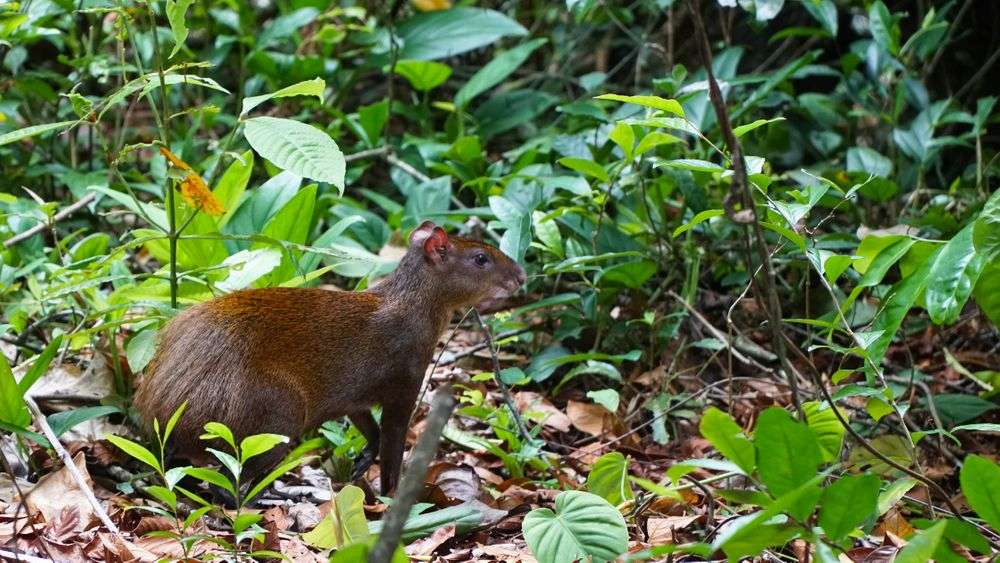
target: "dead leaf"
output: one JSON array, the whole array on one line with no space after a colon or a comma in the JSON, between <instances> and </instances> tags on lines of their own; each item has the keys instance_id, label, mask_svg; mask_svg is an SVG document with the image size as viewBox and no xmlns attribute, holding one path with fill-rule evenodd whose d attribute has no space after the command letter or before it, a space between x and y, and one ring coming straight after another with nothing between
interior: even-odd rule
<instances>
[{"instance_id":1,"label":"dead leaf","mask_svg":"<svg viewBox=\"0 0 1000 563\"><path fill-rule=\"evenodd\" d=\"M916 531L903 516L894 507L884 515L882 521L876 529L873 535L880 535L891 534L899 538L907 537Z\"/></svg>"},{"instance_id":2,"label":"dead leaf","mask_svg":"<svg viewBox=\"0 0 1000 563\"><path fill-rule=\"evenodd\" d=\"M434 463L429 470L425 482L435 486L442 492L448 505L458 504L479 498L481 490L481 485L478 475L472 467L465 465L458 465L450 463Z\"/></svg>"},{"instance_id":3,"label":"dead leaf","mask_svg":"<svg viewBox=\"0 0 1000 563\"><path fill-rule=\"evenodd\" d=\"M456 529L455 525L448 525L434 531L432 535L415 541L406 547L406 553L411 557L429 556L439 547L444 543L455 536Z\"/></svg>"},{"instance_id":4,"label":"dead leaf","mask_svg":"<svg viewBox=\"0 0 1000 563\"><path fill-rule=\"evenodd\" d=\"M603 434L607 417L610 418L611 413L602 406L597 404L574 401L569 401L567 407L567 414L572 424L575 428L593 436L599 436Z\"/></svg>"},{"instance_id":5,"label":"dead leaf","mask_svg":"<svg viewBox=\"0 0 1000 563\"><path fill-rule=\"evenodd\" d=\"M513 394L516 406L519 411L526 414L533 412L543 414L542 425L562 432L566 432L570 430L571 422L570 418L546 399L538 393L525 391Z\"/></svg>"},{"instance_id":6,"label":"dead leaf","mask_svg":"<svg viewBox=\"0 0 1000 563\"><path fill-rule=\"evenodd\" d=\"M652 544L674 543L674 531L684 529L692 523L700 518L699 514L694 516L670 516L663 518L649 518L647 521L647 528L648 542Z\"/></svg>"},{"instance_id":7,"label":"dead leaf","mask_svg":"<svg viewBox=\"0 0 1000 563\"><path fill-rule=\"evenodd\" d=\"M485 545L478 546L472 550L475 557L479 558L486 556L501 561L515 563L537 563L537 561L533 556L525 543L522 542L518 543L509 543Z\"/></svg>"},{"instance_id":8,"label":"dead leaf","mask_svg":"<svg viewBox=\"0 0 1000 563\"><path fill-rule=\"evenodd\" d=\"M64 467L41 478L32 491L26 495L25 501L30 510L41 513L46 522L54 523L66 508L76 508L79 518L74 527L74 531L81 531L87 528L95 518L94 512L86 497L75 481L67 468ZM86 486L92 487L93 483L87 470L84 455L80 451L73 460L84 479Z\"/></svg>"},{"instance_id":9,"label":"dead leaf","mask_svg":"<svg viewBox=\"0 0 1000 563\"><path fill-rule=\"evenodd\" d=\"M280 552L285 556L293 563L325 563L328 558L323 558L309 550L305 543L301 541L297 535L291 538L280 542L281 548Z\"/></svg>"}]
</instances>

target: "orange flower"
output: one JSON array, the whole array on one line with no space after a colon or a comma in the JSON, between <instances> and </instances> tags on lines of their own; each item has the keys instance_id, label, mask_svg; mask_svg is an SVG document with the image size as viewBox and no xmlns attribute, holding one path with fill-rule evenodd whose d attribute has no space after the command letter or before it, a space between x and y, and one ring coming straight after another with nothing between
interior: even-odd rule
<instances>
[{"instance_id":1,"label":"orange flower","mask_svg":"<svg viewBox=\"0 0 1000 563\"><path fill-rule=\"evenodd\" d=\"M417 10L425 12L432 11L446 10L451 8L452 4L451 0L411 0L412 4Z\"/></svg>"},{"instance_id":2,"label":"orange flower","mask_svg":"<svg viewBox=\"0 0 1000 563\"><path fill-rule=\"evenodd\" d=\"M181 195L187 204L212 216L220 216L225 212L222 205L208 188L202 177L193 170L191 166L178 157L168 149L160 146L160 152L173 166L189 173L179 185Z\"/></svg>"},{"instance_id":3,"label":"orange flower","mask_svg":"<svg viewBox=\"0 0 1000 563\"><path fill-rule=\"evenodd\" d=\"M181 195L188 204L213 216L219 216L224 213L224 209L220 203L208 188L201 176L195 173L191 173L181 182L180 187Z\"/></svg>"}]
</instances>

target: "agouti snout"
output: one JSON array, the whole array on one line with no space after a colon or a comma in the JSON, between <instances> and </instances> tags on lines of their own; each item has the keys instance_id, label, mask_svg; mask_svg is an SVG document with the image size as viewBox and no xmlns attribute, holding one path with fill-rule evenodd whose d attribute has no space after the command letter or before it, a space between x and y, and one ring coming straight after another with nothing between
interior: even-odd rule
<instances>
[{"instance_id":1,"label":"agouti snout","mask_svg":"<svg viewBox=\"0 0 1000 563\"><path fill-rule=\"evenodd\" d=\"M178 315L161 331L159 347L135 396L135 405L147 426L155 418L164 423L185 400L188 405L172 436L174 454L201 462L206 444L198 440L205 422L215 421L225 423L238 438L264 432L296 437L330 419L348 416L369 441L355 468L359 475L379 453L381 490L388 495L398 481L409 418L437 341L455 310L490 303L516 292L526 279L524 269L495 247L460 237L449 237L443 229L427 221L410 234L410 246L396 270L382 282L363 292L344 292L310 288L273 288L239 291L196 305ZM245 470L245 482L276 464L287 451L286 447L253 459ZM375 403L383 406L379 425L369 410Z\"/></svg>"}]
</instances>

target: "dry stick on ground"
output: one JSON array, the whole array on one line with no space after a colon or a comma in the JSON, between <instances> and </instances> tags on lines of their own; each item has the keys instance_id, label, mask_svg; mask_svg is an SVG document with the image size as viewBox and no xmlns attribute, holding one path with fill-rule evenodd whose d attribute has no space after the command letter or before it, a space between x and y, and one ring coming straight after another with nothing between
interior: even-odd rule
<instances>
[{"instance_id":1,"label":"dry stick on ground","mask_svg":"<svg viewBox=\"0 0 1000 563\"><path fill-rule=\"evenodd\" d=\"M25 396L24 400L31 411L35 420L35 423L49 441L73 479L104 526L112 533L119 534L119 529L110 519L106 511L100 504L95 496L93 491L88 485L68 452L62 445L48 423L46 418L32 397Z\"/></svg>"},{"instance_id":2,"label":"dry stick on ground","mask_svg":"<svg viewBox=\"0 0 1000 563\"><path fill-rule=\"evenodd\" d=\"M477 309L475 312L476 318L484 333L486 346L490 350L494 374L494 378L500 389L505 402L513 417L520 433L525 440L529 442L533 440L511 396L510 390L501 377L499 359L494 345L491 331L482 318Z\"/></svg>"},{"instance_id":3,"label":"dry stick on ground","mask_svg":"<svg viewBox=\"0 0 1000 563\"><path fill-rule=\"evenodd\" d=\"M41 558L20 553L16 551L12 552L0 549L0 559L10 561L22 561L26 563L52 563L56 561L54 558Z\"/></svg>"},{"instance_id":4,"label":"dry stick on ground","mask_svg":"<svg viewBox=\"0 0 1000 563\"><path fill-rule=\"evenodd\" d=\"M779 359L790 388L794 405L801 419L803 415L797 381L797 371L788 359L783 336L781 303L774 286L775 276L763 232L758 219L753 195L749 183L741 147L735 135L717 82L712 69L712 59L710 43L701 16L698 0L690 0L690 7L696 26L709 86L709 97L715 111L719 125L729 151L734 173L732 181L732 195L742 199L743 210L735 212L726 204L727 215L735 222L743 224L746 241L748 271L754 271L750 248L750 229L752 229L755 247L762 270L762 275L754 278L755 286L767 316L774 352Z\"/></svg>"},{"instance_id":5,"label":"dry stick on ground","mask_svg":"<svg viewBox=\"0 0 1000 563\"><path fill-rule=\"evenodd\" d=\"M97 192L89 192L76 202L64 208L54 215L50 221L39 224L27 230L10 237L4 241L4 247L10 247L35 235L58 222L68 217L77 211L86 206L96 198Z\"/></svg>"},{"instance_id":6,"label":"dry stick on ground","mask_svg":"<svg viewBox=\"0 0 1000 563\"><path fill-rule=\"evenodd\" d=\"M425 477L437 451L440 437L456 404L450 386L445 385L438 389L433 401L430 412L427 418L424 430L411 454L407 469L399 486L394 503L389 510L376 543L368 558L368 563L389 563L394 552L399 544L404 525L419 494L423 489Z\"/></svg>"}]
</instances>

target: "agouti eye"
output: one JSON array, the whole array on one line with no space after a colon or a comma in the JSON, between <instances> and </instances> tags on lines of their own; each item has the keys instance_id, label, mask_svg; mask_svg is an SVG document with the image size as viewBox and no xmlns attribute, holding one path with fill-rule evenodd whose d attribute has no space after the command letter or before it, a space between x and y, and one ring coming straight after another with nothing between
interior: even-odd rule
<instances>
[{"instance_id":1,"label":"agouti eye","mask_svg":"<svg viewBox=\"0 0 1000 563\"><path fill-rule=\"evenodd\" d=\"M476 265L482 267L486 265L489 261L489 257L484 253L477 253L474 257L474 261Z\"/></svg>"}]
</instances>

